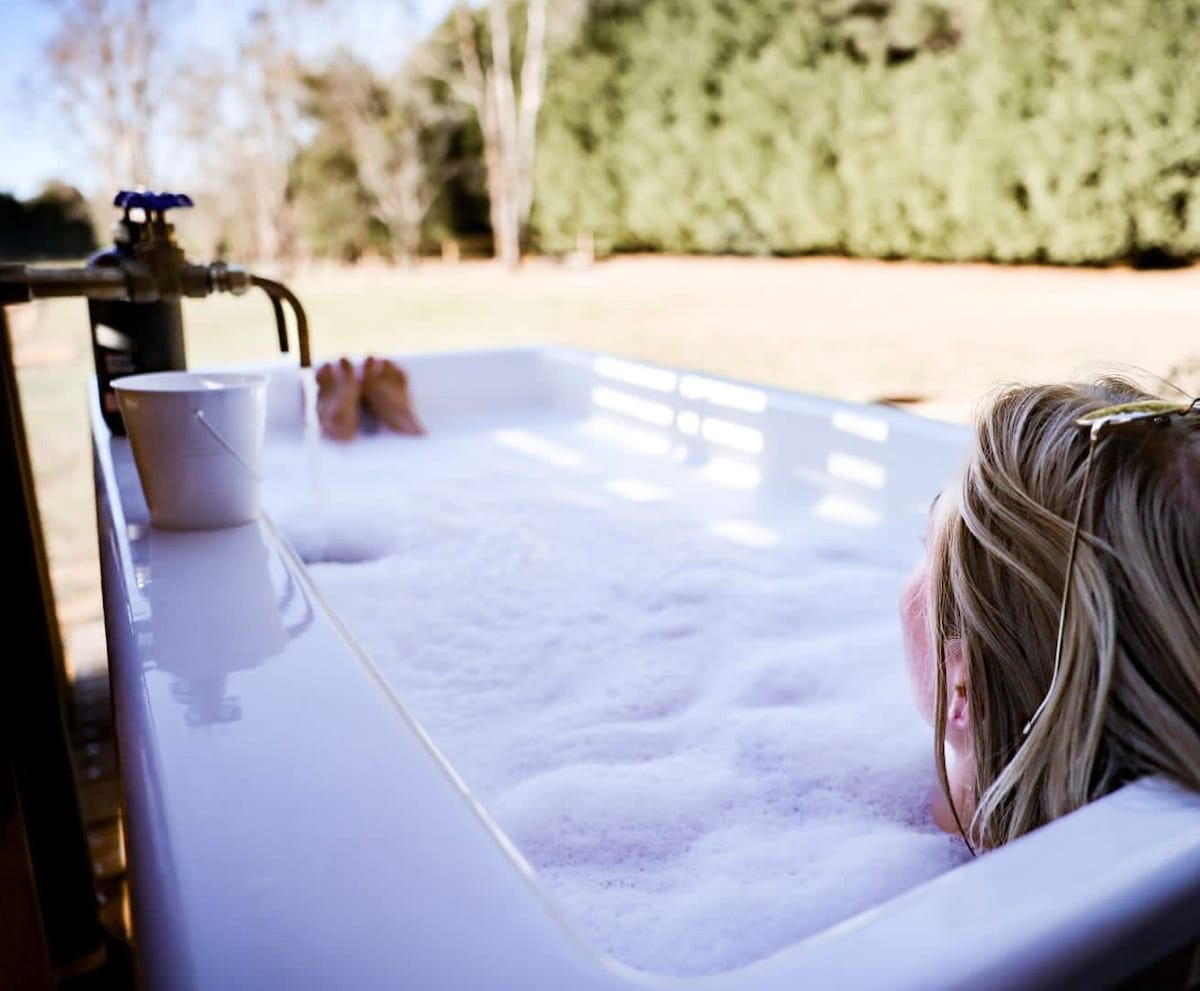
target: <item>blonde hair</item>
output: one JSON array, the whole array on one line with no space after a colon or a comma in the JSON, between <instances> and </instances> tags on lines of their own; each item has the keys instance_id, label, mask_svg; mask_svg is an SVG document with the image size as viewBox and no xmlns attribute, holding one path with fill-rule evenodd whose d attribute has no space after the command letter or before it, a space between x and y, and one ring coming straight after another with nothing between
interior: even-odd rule
<instances>
[{"instance_id":1,"label":"blonde hair","mask_svg":"<svg viewBox=\"0 0 1200 991\"><path fill-rule=\"evenodd\" d=\"M1073 422L1083 414L1117 403L1152 398L1128 381L1107 377L1091 384L1010 387L998 393L978 418L975 439L957 492L958 504L932 536L929 561L932 586L930 618L937 656L935 731L939 777L949 797L944 751L947 719L945 643L956 638L963 647L975 769L975 812L963 834L987 847L1000 845L1140 777L1159 774L1200 793L1200 414L1134 424L1112 431L1096 448L1076 554L1058 684L1027 736L1021 732L1050 686L1075 508L1081 492L1088 449L1088 433Z\"/></svg>"}]
</instances>

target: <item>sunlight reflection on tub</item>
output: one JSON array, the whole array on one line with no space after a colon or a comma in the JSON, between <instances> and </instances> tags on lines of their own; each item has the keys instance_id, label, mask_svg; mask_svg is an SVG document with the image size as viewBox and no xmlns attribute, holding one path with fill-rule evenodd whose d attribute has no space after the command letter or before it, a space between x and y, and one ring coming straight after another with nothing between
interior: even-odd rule
<instances>
[{"instance_id":1,"label":"sunlight reflection on tub","mask_svg":"<svg viewBox=\"0 0 1200 991\"><path fill-rule=\"evenodd\" d=\"M583 432L596 439L639 453L649 455L665 455L671 450L672 442L670 437L662 433L634 426L610 416L596 415L589 418L582 426Z\"/></svg>"},{"instance_id":2,"label":"sunlight reflection on tub","mask_svg":"<svg viewBox=\"0 0 1200 991\"><path fill-rule=\"evenodd\" d=\"M493 432L492 436L497 444L535 458L555 467L574 468L582 466L585 462L584 456L579 452L541 437L524 429L507 429Z\"/></svg>"},{"instance_id":3,"label":"sunlight reflection on tub","mask_svg":"<svg viewBox=\"0 0 1200 991\"><path fill-rule=\"evenodd\" d=\"M611 479L605 483L605 488L612 493L630 501L638 503L663 501L671 498L671 493L662 487L638 478L626 477L619 477Z\"/></svg>"},{"instance_id":4,"label":"sunlight reflection on tub","mask_svg":"<svg viewBox=\"0 0 1200 991\"><path fill-rule=\"evenodd\" d=\"M763 390L697 375L689 374L680 379L679 390L680 395L688 399L702 399L715 405L751 413L763 413L767 408L768 402L767 395Z\"/></svg>"},{"instance_id":5,"label":"sunlight reflection on tub","mask_svg":"<svg viewBox=\"0 0 1200 991\"><path fill-rule=\"evenodd\" d=\"M744 546L761 548L774 546L780 543L782 535L776 530L751 520L742 519L718 520L709 526L710 532Z\"/></svg>"},{"instance_id":6,"label":"sunlight reflection on tub","mask_svg":"<svg viewBox=\"0 0 1200 991\"><path fill-rule=\"evenodd\" d=\"M757 488L762 480L762 471L750 464L728 457L718 455L710 459L700 470L701 476L713 483L728 488L745 490Z\"/></svg>"},{"instance_id":7,"label":"sunlight reflection on tub","mask_svg":"<svg viewBox=\"0 0 1200 991\"><path fill-rule=\"evenodd\" d=\"M591 398L594 405L599 408L625 414L634 418L656 426L665 427L671 425L674 420L674 408L667 403L645 399L627 392L603 386L594 386L591 391Z\"/></svg>"}]
</instances>

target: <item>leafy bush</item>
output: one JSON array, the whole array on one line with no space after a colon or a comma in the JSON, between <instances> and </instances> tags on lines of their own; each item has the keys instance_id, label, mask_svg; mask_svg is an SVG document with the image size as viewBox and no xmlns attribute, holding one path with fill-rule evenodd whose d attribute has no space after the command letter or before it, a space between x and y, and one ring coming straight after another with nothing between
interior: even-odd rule
<instances>
[{"instance_id":1,"label":"leafy bush","mask_svg":"<svg viewBox=\"0 0 1200 991\"><path fill-rule=\"evenodd\" d=\"M543 250L567 250L581 233L592 234L599 249L793 254L831 252L877 257L1082 264L1193 259L1200 251L1200 79L1200 0L958 0L591 0L578 36L551 60L538 154L534 221Z\"/></svg>"},{"instance_id":2,"label":"leafy bush","mask_svg":"<svg viewBox=\"0 0 1200 991\"><path fill-rule=\"evenodd\" d=\"M50 183L33 199L21 201L10 195L0 193L0 260L24 261L40 259L81 259L96 248L96 238L86 202L75 188L59 183Z\"/></svg>"}]
</instances>

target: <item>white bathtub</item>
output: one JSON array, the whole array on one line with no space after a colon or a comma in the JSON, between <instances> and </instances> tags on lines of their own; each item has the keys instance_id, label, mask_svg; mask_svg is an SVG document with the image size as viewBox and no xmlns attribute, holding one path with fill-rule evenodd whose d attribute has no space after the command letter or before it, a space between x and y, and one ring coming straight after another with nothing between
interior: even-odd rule
<instances>
[{"instance_id":1,"label":"white bathtub","mask_svg":"<svg viewBox=\"0 0 1200 991\"><path fill-rule=\"evenodd\" d=\"M93 403L100 548L126 816L126 839L139 966L145 987L158 988L362 987L564 989L663 987L707 989L1105 987L1200 935L1200 800L1155 782L1136 785L836 927L741 969L689 980L656 978L617 964L585 945L343 629L270 519L218 532L174 533L151 530L127 441L110 435ZM439 431L530 425L604 412L617 427L675 454L687 468L755 480L720 497L743 518L768 523L778 512L806 513L846 542L869 541L875 552L904 558L923 525L928 502L961 458L966 433L886 408L854 406L562 349L399 356L410 372L416 404L436 444ZM304 424L296 369L273 365L268 440L295 444Z\"/></svg>"}]
</instances>

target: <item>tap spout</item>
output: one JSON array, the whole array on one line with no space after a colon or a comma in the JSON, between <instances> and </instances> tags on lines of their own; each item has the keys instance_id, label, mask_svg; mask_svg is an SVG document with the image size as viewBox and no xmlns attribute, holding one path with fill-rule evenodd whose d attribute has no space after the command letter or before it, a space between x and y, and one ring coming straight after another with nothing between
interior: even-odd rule
<instances>
[{"instance_id":1,"label":"tap spout","mask_svg":"<svg viewBox=\"0 0 1200 991\"><path fill-rule=\"evenodd\" d=\"M264 290L272 302L279 336L281 351L286 352L288 348L284 316L281 302L286 302L292 310L295 321L300 365L306 368L312 365L307 320L303 307L295 294L282 283L252 274L249 278L251 284Z\"/></svg>"}]
</instances>

